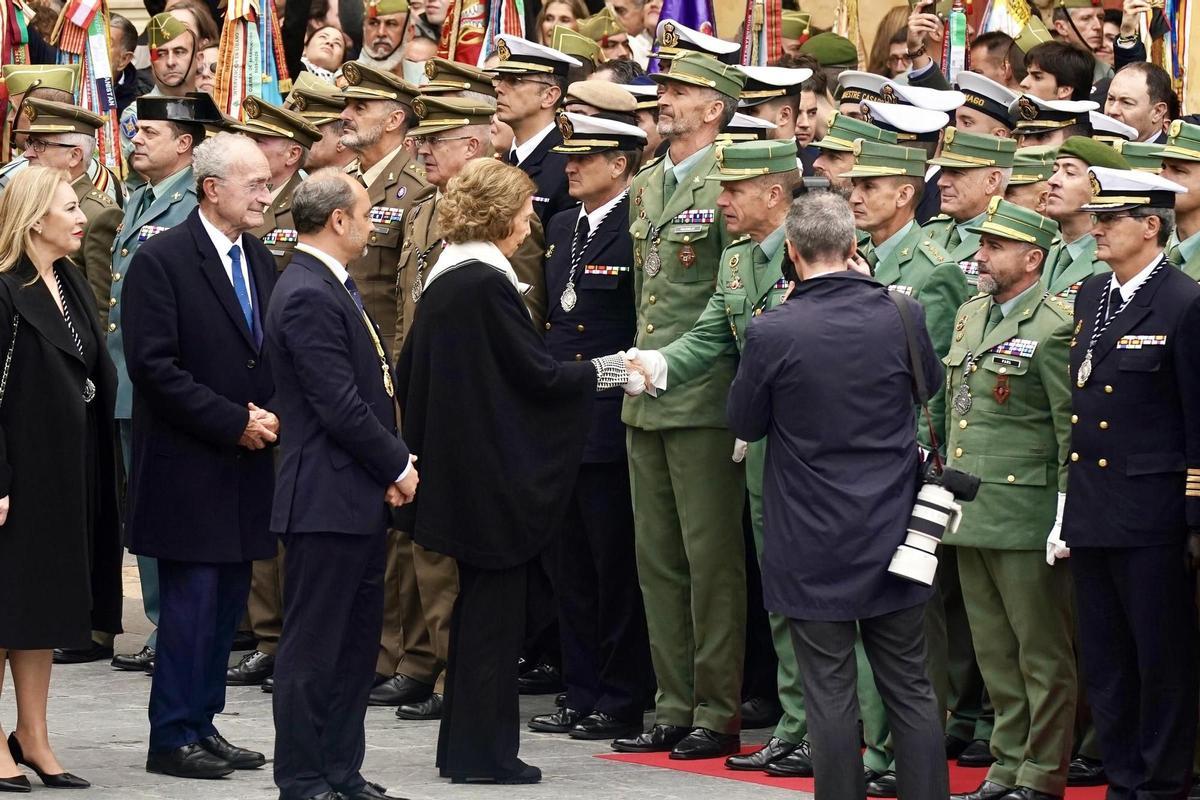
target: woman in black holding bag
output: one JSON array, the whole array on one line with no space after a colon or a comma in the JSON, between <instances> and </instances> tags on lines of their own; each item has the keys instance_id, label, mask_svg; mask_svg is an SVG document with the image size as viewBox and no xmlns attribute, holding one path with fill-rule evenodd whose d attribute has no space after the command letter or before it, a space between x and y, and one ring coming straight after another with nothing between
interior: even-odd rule
<instances>
[{"instance_id":1,"label":"woman in black holding bag","mask_svg":"<svg viewBox=\"0 0 1200 800\"><path fill-rule=\"evenodd\" d=\"M67 257L79 249L85 220L65 172L32 165L15 178L0 199L0 399L0 680L5 656L12 667L18 712L15 730L0 746L0 791L29 792L31 786L17 764L29 766L47 787L87 788L88 782L66 772L56 759L48 739L46 709L53 648L88 646L92 629L119 634L121 610L119 541L112 423L116 373L106 351L89 286Z\"/></svg>"}]
</instances>

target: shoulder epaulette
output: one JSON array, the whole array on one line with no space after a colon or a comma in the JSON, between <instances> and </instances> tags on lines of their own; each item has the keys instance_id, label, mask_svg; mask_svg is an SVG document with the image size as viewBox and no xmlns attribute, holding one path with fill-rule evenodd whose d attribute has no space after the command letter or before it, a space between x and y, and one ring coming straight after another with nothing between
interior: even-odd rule
<instances>
[{"instance_id":1,"label":"shoulder epaulette","mask_svg":"<svg viewBox=\"0 0 1200 800\"><path fill-rule=\"evenodd\" d=\"M930 239L922 239L919 246L924 249L929 256L933 259L935 263L947 263L951 262L950 256L935 242Z\"/></svg>"},{"instance_id":2,"label":"shoulder epaulette","mask_svg":"<svg viewBox=\"0 0 1200 800\"><path fill-rule=\"evenodd\" d=\"M636 174L640 174L645 171L652 168L660 162L663 158L663 156L658 156L643 164Z\"/></svg>"},{"instance_id":3,"label":"shoulder epaulette","mask_svg":"<svg viewBox=\"0 0 1200 800\"><path fill-rule=\"evenodd\" d=\"M727 247L731 247L742 244L751 238L749 234L745 234L731 241Z\"/></svg>"},{"instance_id":4,"label":"shoulder epaulette","mask_svg":"<svg viewBox=\"0 0 1200 800\"><path fill-rule=\"evenodd\" d=\"M938 214L928 220L927 225L937 222L943 222L952 220L951 216L947 214Z\"/></svg>"},{"instance_id":5,"label":"shoulder epaulette","mask_svg":"<svg viewBox=\"0 0 1200 800\"><path fill-rule=\"evenodd\" d=\"M969 298L963 303L963 307L970 305L984 299L988 298L990 295L985 292L980 292Z\"/></svg>"},{"instance_id":6,"label":"shoulder epaulette","mask_svg":"<svg viewBox=\"0 0 1200 800\"><path fill-rule=\"evenodd\" d=\"M115 207L119 204L104 191L99 189L92 189L85 197L105 207Z\"/></svg>"},{"instance_id":7,"label":"shoulder epaulette","mask_svg":"<svg viewBox=\"0 0 1200 800\"><path fill-rule=\"evenodd\" d=\"M1070 321L1074 319L1074 308L1060 297L1047 291L1043 297L1043 304L1053 310L1066 321Z\"/></svg>"}]
</instances>

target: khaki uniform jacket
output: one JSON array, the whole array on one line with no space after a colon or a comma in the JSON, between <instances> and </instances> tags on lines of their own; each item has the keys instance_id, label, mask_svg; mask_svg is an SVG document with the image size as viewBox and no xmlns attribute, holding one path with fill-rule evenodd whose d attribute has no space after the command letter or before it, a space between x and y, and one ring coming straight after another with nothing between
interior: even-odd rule
<instances>
[{"instance_id":1,"label":"khaki uniform jacket","mask_svg":"<svg viewBox=\"0 0 1200 800\"><path fill-rule=\"evenodd\" d=\"M634 249L634 273L638 323L635 345L640 349L662 349L691 330L712 299L721 265L721 254L732 241L716 203L721 183L704 179L716 171L715 148L710 148L677 186L672 197L664 197L664 159L653 161L636 174L631 187L631 231ZM658 398L643 396L625 398L622 417L626 424L647 430L679 428L726 428L725 401L737 365L736 349L732 347L714 359L702 375ZM661 270L653 276L645 274L646 260L657 249Z\"/></svg>"},{"instance_id":2,"label":"khaki uniform jacket","mask_svg":"<svg viewBox=\"0 0 1200 800\"><path fill-rule=\"evenodd\" d=\"M293 251L298 240L298 235L292 215L291 205L293 192L303 179L298 171L288 181L272 203L264 212L264 223L248 233L263 241L275 259L277 271L282 272L291 260Z\"/></svg>"},{"instance_id":3,"label":"khaki uniform jacket","mask_svg":"<svg viewBox=\"0 0 1200 800\"><path fill-rule=\"evenodd\" d=\"M948 259L958 264L964 275L971 291L975 291L978 281L978 266L974 257L979 248L981 236L973 232L966 234L956 243L952 243L955 236L957 225L956 221L947 215L939 215L929 221L923 228L926 238L937 244L946 252Z\"/></svg>"},{"instance_id":4,"label":"khaki uniform jacket","mask_svg":"<svg viewBox=\"0 0 1200 800\"><path fill-rule=\"evenodd\" d=\"M1055 244L1047 254L1045 275L1048 290L1073 308L1078 289L1084 280L1093 275L1106 273L1111 270L1107 263L1096 259L1096 244L1093 238L1079 258L1073 259L1066 246L1060 241Z\"/></svg>"},{"instance_id":5,"label":"khaki uniform jacket","mask_svg":"<svg viewBox=\"0 0 1200 800\"><path fill-rule=\"evenodd\" d=\"M111 298L112 268L112 245L123 216L122 208L105 192L97 188L85 172L72 183L81 210L87 218L80 250L72 257L72 261L81 269L94 295L102 329L107 327L110 306L115 304Z\"/></svg>"},{"instance_id":6,"label":"khaki uniform jacket","mask_svg":"<svg viewBox=\"0 0 1200 800\"><path fill-rule=\"evenodd\" d=\"M1067 463L1072 432L1071 392L1068 364L1073 325L1072 308L1064 301L1049 294L1040 282L988 334L984 333L993 299L980 293L958 309L953 346L943 362L947 365L945 391L948 420L948 465L978 475L982 481L976 500L963 504L963 516L957 533L946 533L944 544L1010 550L1041 550L1055 519L1058 492L1067 490ZM965 381L972 400L966 413L955 407L954 396Z\"/></svg>"}]
</instances>

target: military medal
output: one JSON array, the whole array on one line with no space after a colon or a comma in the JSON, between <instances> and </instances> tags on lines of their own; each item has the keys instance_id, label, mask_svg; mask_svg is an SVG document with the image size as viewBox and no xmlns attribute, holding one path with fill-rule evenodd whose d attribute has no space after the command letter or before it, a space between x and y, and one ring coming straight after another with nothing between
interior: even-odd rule
<instances>
[{"instance_id":1,"label":"military medal","mask_svg":"<svg viewBox=\"0 0 1200 800\"><path fill-rule=\"evenodd\" d=\"M380 364L383 374L383 382L385 391L389 398L394 396L394 388L388 364L385 362Z\"/></svg>"},{"instance_id":2,"label":"military medal","mask_svg":"<svg viewBox=\"0 0 1200 800\"><path fill-rule=\"evenodd\" d=\"M682 266L686 269L691 268L694 264L696 260L696 253L693 247L689 244L685 244L681 249L679 253L679 260Z\"/></svg>"},{"instance_id":3,"label":"military medal","mask_svg":"<svg viewBox=\"0 0 1200 800\"><path fill-rule=\"evenodd\" d=\"M1009 375L998 375L995 387L993 389L993 395L997 403L1001 405L1005 404L1011 395L1011 389L1009 386Z\"/></svg>"},{"instance_id":4,"label":"military medal","mask_svg":"<svg viewBox=\"0 0 1200 800\"><path fill-rule=\"evenodd\" d=\"M83 398L85 403L90 403L96 397L96 390L94 382L88 377L85 381L83 392Z\"/></svg>"},{"instance_id":5,"label":"military medal","mask_svg":"<svg viewBox=\"0 0 1200 800\"><path fill-rule=\"evenodd\" d=\"M972 352L968 352L964 366L962 380L953 395L951 403L955 413L960 416L964 416L969 413L973 405L973 400L967 382L967 377L975 365L977 359Z\"/></svg>"},{"instance_id":6,"label":"military medal","mask_svg":"<svg viewBox=\"0 0 1200 800\"><path fill-rule=\"evenodd\" d=\"M653 277L658 274L661 268L661 261L659 251L659 247L660 239L656 234L651 242L650 249L646 256L644 263L644 271L648 277Z\"/></svg>"},{"instance_id":7,"label":"military medal","mask_svg":"<svg viewBox=\"0 0 1200 800\"><path fill-rule=\"evenodd\" d=\"M576 304L577 300L577 295L574 286L573 281L569 280L560 298L560 304L564 311L568 312L572 311Z\"/></svg>"},{"instance_id":8,"label":"military medal","mask_svg":"<svg viewBox=\"0 0 1200 800\"><path fill-rule=\"evenodd\" d=\"M1083 389L1090 378L1093 371L1093 353L1098 340L1112 322L1132 301L1140 289L1151 281L1168 261L1164 258L1155 267L1129 298L1124 300L1116 310L1109 314L1110 292L1105 292L1097 308L1096 318L1087 349L1076 376L1076 386Z\"/></svg>"},{"instance_id":9,"label":"military medal","mask_svg":"<svg viewBox=\"0 0 1200 800\"><path fill-rule=\"evenodd\" d=\"M1093 367L1092 348L1089 347L1081 364L1077 374L1077 388L1084 388L1091 375Z\"/></svg>"}]
</instances>

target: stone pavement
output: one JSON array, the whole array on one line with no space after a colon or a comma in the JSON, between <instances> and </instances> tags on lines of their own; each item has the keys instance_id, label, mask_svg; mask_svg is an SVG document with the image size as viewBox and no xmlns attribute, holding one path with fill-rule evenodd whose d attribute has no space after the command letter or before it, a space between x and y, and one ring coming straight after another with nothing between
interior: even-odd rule
<instances>
[{"instance_id":1,"label":"stone pavement","mask_svg":"<svg viewBox=\"0 0 1200 800\"><path fill-rule=\"evenodd\" d=\"M367 715L367 750L363 775L390 788L390 793L416 800L452 800L549 798L591 800L631 800L635 798L674 800L810 800L812 795L679 772L611 762L592 755L610 751L607 742L581 742L522 729L521 758L543 769L543 783L533 786L453 786L438 777L433 765L438 723L396 720L392 708L370 708ZM277 797L269 765L261 770L237 773L220 781L186 781L148 773L144 770L148 725L145 711L151 679L142 675L113 671L105 661L86 665L56 666L52 675L49 710L50 737L60 760L67 769L93 782L93 789L69 794L82 800L269 800ZM216 720L220 731L233 743L271 754L273 743L270 697L255 687L229 687L225 712ZM126 634L117 639L118 652L133 652L140 648L148 626L142 614L135 573L126 568ZM9 733L16 721L11 678L6 674L0 701L0 728ZM521 698L522 717L553 710L553 696ZM747 731L745 742L763 741L770 731ZM34 786L34 796L47 797L49 792L27 771Z\"/></svg>"}]
</instances>

